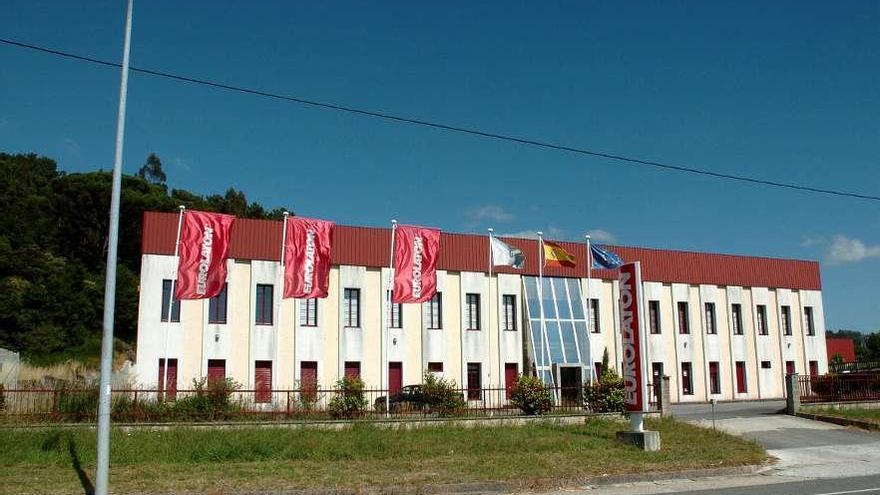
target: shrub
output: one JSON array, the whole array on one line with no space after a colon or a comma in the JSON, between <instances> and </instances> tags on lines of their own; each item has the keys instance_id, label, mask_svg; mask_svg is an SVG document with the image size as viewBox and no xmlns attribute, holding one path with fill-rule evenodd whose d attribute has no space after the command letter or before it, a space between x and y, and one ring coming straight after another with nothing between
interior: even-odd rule
<instances>
[{"instance_id":1,"label":"shrub","mask_svg":"<svg viewBox=\"0 0 880 495\"><path fill-rule=\"evenodd\" d=\"M331 400L329 404L329 410L332 417L338 419L342 418L349 419L361 417L366 409L368 404L367 400L364 395L364 382L358 377L350 377L346 376L337 381L334 388L336 394Z\"/></svg>"},{"instance_id":2,"label":"shrub","mask_svg":"<svg viewBox=\"0 0 880 495\"><path fill-rule=\"evenodd\" d=\"M6 403L5 386L4 384L0 384L0 412L2 412L6 410Z\"/></svg>"},{"instance_id":3,"label":"shrub","mask_svg":"<svg viewBox=\"0 0 880 495\"><path fill-rule=\"evenodd\" d=\"M584 384L583 390L584 406L592 412L597 413L606 413L615 412L626 413L625 394L625 388L623 379L612 369L605 367L598 381L592 384L588 383Z\"/></svg>"},{"instance_id":4,"label":"shrub","mask_svg":"<svg viewBox=\"0 0 880 495\"><path fill-rule=\"evenodd\" d=\"M466 405L465 401L454 380L447 380L431 372L425 372L422 388L423 397L430 412L436 413L440 416L445 417L454 416L459 414L465 409Z\"/></svg>"},{"instance_id":5,"label":"shrub","mask_svg":"<svg viewBox=\"0 0 880 495\"><path fill-rule=\"evenodd\" d=\"M179 399L172 403L168 403L168 414L171 419L200 420L220 420L229 418L238 409L230 399L232 393L239 388L239 385L230 379L224 379L208 384L205 377L193 379L193 394Z\"/></svg>"},{"instance_id":6,"label":"shrub","mask_svg":"<svg viewBox=\"0 0 880 495\"><path fill-rule=\"evenodd\" d=\"M75 382L59 381L54 384L53 397L53 411L63 419L78 421L95 417L97 413L99 397L97 384L80 381Z\"/></svg>"},{"instance_id":7,"label":"shrub","mask_svg":"<svg viewBox=\"0 0 880 495\"><path fill-rule=\"evenodd\" d=\"M525 415L539 415L550 411L553 405L553 399L551 393L542 380L535 376L525 375L520 375L511 389L510 402L521 410Z\"/></svg>"}]
</instances>

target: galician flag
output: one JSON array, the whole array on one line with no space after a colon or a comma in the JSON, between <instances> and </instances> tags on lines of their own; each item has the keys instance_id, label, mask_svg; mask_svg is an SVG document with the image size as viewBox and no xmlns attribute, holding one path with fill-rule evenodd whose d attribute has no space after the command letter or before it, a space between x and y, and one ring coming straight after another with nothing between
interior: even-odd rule
<instances>
[{"instance_id":1,"label":"galician flag","mask_svg":"<svg viewBox=\"0 0 880 495\"><path fill-rule=\"evenodd\" d=\"M493 266L509 266L518 269L522 269L524 265L525 257L520 249L513 247L493 236L490 237L492 260Z\"/></svg>"}]
</instances>

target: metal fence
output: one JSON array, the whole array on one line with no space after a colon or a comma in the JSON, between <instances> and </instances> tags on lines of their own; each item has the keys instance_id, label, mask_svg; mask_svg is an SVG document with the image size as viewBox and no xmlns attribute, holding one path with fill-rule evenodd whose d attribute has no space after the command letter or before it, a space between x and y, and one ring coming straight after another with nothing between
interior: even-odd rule
<instances>
[{"instance_id":1,"label":"metal fence","mask_svg":"<svg viewBox=\"0 0 880 495\"><path fill-rule=\"evenodd\" d=\"M798 384L801 403L836 402L880 400L880 374L856 373L832 374L821 376L798 376Z\"/></svg>"},{"instance_id":2,"label":"metal fence","mask_svg":"<svg viewBox=\"0 0 880 495\"><path fill-rule=\"evenodd\" d=\"M236 390L218 391L212 388L162 391L154 389L117 389L111 395L113 421L126 422L211 421L280 421L350 419L416 419L434 417L489 417L522 415L523 411L511 402L509 391L503 388L457 389L444 400L426 396L419 386L409 386L389 394L386 389L364 389L360 395L333 389L306 388L283 390ZM51 422L94 422L97 414L98 393L96 388L63 388L59 389L14 389L0 390L0 422L46 423ZM549 414L586 414L591 412L584 403L582 387L548 387L552 399ZM655 408L654 393L649 393L651 407Z\"/></svg>"},{"instance_id":3,"label":"metal fence","mask_svg":"<svg viewBox=\"0 0 880 495\"><path fill-rule=\"evenodd\" d=\"M855 362L837 363L829 363L829 371L835 373L854 373L874 371L875 372L880 372L880 361L853 361Z\"/></svg>"}]
</instances>

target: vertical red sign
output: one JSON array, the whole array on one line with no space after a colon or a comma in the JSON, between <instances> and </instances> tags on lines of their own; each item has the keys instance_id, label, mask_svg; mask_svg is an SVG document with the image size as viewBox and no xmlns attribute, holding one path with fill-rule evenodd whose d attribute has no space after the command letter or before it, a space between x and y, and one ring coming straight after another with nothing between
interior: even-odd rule
<instances>
[{"instance_id":1,"label":"vertical red sign","mask_svg":"<svg viewBox=\"0 0 880 495\"><path fill-rule=\"evenodd\" d=\"M436 292L436 266L439 255L440 243L440 230L428 228L401 225L396 228L395 250L393 260L394 273L393 290L393 303L418 303L430 300Z\"/></svg>"},{"instance_id":2,"label":"vertical red sign","mask_svg":"<svg viewBox=\"0 0 880 495\"><path fill-rule=\"evenodd\" d=\"M226 281L227 273L226 261L229 249L231 228L236 217L229 215L189 210L184 212L183 224L180 239L180 244L176 299L201 299L214 297L221 292Z\"/></svg>"},{"instance_id":3,"label":"vertical red sign","mask_svg":"<svg viewBox=\"0 0 880 495\"><path fill-rule=\"evenodd\" d=\"M620 304L623 360L623 376L625 388L625 401L628 412L645 412L645 376L643 368L642 349L642 335L640 307L642 286L639 261L620 266L619 271Z\"/></svg>"},{"instance_id":4,"label":"vertical red sign","mask_svg":"<svg viewBox=\"0 0 880 495\"><path fill-rule=\"evenodd\" d=\"M285 264L284 297L309 298L325 298L328 294L331 253L335 223L327 221L300 217L288 218L288 228L285 241Z\"/></svg>"}]
</instances>

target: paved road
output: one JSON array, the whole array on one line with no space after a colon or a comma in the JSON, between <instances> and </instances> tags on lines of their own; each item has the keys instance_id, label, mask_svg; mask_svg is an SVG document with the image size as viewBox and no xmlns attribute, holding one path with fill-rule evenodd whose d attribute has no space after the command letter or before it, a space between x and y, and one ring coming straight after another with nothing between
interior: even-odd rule
<instances>
[{"instance_id":1,"label":"paved road","mask_svg":"<svg viewBox=\"0 0 880 495\"><path fill-rule=\"evenodd\" d=\"M779 460L777 464L753 475L634 483L586 488L582 492L593 495L625 495L670 493L709 494L804 494L809 495L880 494L880 434L845 428L840 426L777 414L784 402L767 402L718 404L715 410L716 427L725 431L755 440L764 446L770 454ZM673 413L677 418L712 427L712 408L707 405L674 406Z\"/></svg>"}]
</instances>

